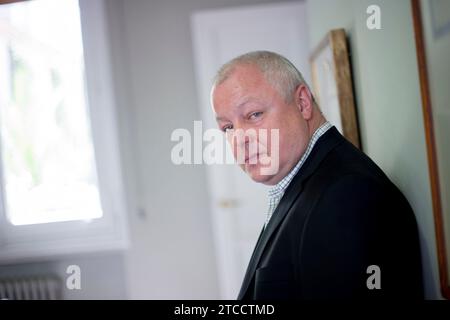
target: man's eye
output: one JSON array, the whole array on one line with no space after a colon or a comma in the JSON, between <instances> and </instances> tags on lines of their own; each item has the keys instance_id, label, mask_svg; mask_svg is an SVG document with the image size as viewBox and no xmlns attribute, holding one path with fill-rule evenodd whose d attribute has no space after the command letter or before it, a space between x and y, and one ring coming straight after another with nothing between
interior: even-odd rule
<instances>
[{"instance_id":1,"label":"man's eye","mask_svg":"<svg viewBox=\"0 0 450 320\"><path fill-rule=\"evenodd\" d=\"M232 129L232 125L228 125L223 127L222 126L222 131L225 132L227 132L227 130L231 130Z\"/></svg>"},{"instance_id":2,"label":"man's eye","mask_svg":"<svg viewBox=\"0 0 450 320\"><path fill-rule=\"evenodd\" d=\"M249 119L252 120L253 120L261 116L263 112L255 112L251 114L250 113Z\"/></svg>"}]
</instances>

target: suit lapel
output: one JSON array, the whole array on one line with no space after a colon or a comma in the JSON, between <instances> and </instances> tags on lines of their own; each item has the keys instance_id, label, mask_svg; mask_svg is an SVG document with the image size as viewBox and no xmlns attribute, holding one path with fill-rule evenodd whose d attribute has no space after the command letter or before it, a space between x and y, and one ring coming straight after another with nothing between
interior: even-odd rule
<instances>
[{"instance_id":1,"label":"suit lapel","mask_svg":"<svg viewBox=\"0 0 450 320\"><path fill-rule=\"evenodd\" d=\"M273 214L266 228L261 232L249 263L240 292L237 299L243 299L254 276L255 272L265 248L272 235L278 227L301 192L303 187L303 183L316 169L328 153L340 142L345 141L334 126L332 127L319 139L305 162L291 182Z\"/></svg>"}]
</instances>

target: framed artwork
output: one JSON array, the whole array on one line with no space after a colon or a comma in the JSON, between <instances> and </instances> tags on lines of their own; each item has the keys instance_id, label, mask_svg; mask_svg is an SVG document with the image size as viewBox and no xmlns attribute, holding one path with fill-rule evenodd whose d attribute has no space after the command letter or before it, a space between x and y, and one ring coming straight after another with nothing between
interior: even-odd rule
<instances>
[{"instance_id":1,"label":"framed artwork","mask_svg":"<svg viewBox=\"0 0 450 320\"><path fill-rule=\"evenodd\" d=\"M357 147L361 149L355 105L350 64L345 31L343 28L330 31L313 52L310 57L313 91L315 99L324 115L330 123L334 125L339 131L344 136Z\"/></svg>"},{"instance_id":2,"label":"framed artwork","mask_svg":"<svg viewBox=\"0 0 450 320\"><path fill-rule=\"evenodd\" d=\"M450 299L450 267L449 263L450 255L450 145L448 141L450 134L450 92L447 87L450 80L450 66L447 61L450 54L450 6L448 1L438 0L423 1L417 0L411 0L418 66L427 153L435 229L441 292L446 299Z\"/></svg>"}]
</instances>

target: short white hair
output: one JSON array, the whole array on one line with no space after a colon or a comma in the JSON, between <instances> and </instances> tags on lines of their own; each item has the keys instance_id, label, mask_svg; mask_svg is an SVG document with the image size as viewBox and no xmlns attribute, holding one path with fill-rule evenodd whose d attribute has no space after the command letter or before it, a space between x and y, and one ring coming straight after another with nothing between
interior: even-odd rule
<instances>
[{"instance_id":1,"label":"short white hair","mask_svg":"<svg viewBox=\"0 0 450 320\"><path fill-rule=\"evenodd\" d=\"M302 84L307 85L301 73L288 59L281 55L270 51L253 51L236 57L225 64L219 69L213 81L213 88L224 82L233 72L237 66L248 65L256 66L262 73L267 81L277 90L287 103L293 102L294 93L298 86Z\"/></svg>"}]
</instances>

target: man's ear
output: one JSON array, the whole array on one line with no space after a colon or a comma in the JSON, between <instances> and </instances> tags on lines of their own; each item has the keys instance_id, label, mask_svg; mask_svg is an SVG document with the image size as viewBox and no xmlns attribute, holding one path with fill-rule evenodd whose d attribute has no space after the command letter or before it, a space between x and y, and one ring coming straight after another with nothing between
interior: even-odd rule
<instances>
[{"instance_id":1,"label":"man's ear","mask_svg":"<svg viewBox=\"0 0 450 320\"><path fill-rule=\"evenodd\" d=\"M297 107L305 120L309 120L312 118L313 110L313 100L312 95L308 87L304 84L300 84L297 88L295 92L295 102Z\"/></svg>"}]
</instances>

